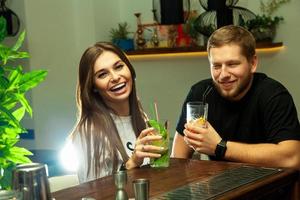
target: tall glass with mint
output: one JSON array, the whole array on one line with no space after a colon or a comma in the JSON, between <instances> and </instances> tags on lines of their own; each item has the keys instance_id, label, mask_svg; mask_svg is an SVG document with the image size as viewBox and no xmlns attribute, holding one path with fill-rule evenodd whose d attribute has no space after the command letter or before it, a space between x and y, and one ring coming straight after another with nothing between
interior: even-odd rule
<instances>
[{"instance_id":1,"label":"tall glass with mint","mask_svg":"<svg viewBox=\"0 0 300 200\"><path fill-rule=\"evenodd\" d=\"M169 165L169 158L170 160L169 151L169 140L168 121L159 121L151 119L151 120L148 121L148 124L155 129L154 132L154 134L162 136L161 140L153 141L152 144L153 145L157 146L162 147L162 151L161 149L158 153L162 154L161 155L161 157L157 158L151 158L150 161L150 166L155 168L158 167L168 167Z\"/></svg>"}]
</instances>

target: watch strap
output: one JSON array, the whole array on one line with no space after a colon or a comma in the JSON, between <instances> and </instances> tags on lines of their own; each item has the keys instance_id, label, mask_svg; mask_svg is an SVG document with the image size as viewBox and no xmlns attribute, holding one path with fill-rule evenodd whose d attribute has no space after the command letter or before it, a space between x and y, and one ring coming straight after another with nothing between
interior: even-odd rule
<instances>
[{"instance_id":1,"label":"watch strap","mask_svg":"<svg viewBox=\"0 0 300 200\"><path fill-rule=\"evenodd\" d=\"M226 143L227 145L227 140L222 139L217 145L215 151L215 155L218 160L220 160L224 158L227 148Z\"/></svg>"}]
</instances>

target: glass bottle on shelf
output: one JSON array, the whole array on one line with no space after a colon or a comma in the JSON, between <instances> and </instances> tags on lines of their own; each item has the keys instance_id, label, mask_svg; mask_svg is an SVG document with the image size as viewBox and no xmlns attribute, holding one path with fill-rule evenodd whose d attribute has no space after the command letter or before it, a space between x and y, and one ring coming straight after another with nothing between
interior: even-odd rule
<instances>
[{"instance_id":1,"label":"glass bottle on shelf","mask_svg":"<svg viewBox=\"0 0 300 200\"><path fill-rule=\"evenodd\" d=\"M153 33L151 38L151 42L154 48L155 46L155 48L159 47L159 41L157 29L158 29L158 25L155 15L156 17L156 10L153 9L152 11L153 13L153 19L154 23L152 24L154 24Z\"/></svg>"},{"instance_id":2,"label":"glass bottle on shelf","mask_svg":"<svg viewBox=\"0 0 300 200\"><path fill-rule=\"evenodd\" d=\"M137 29L135 39L136 44L138 49L143 49L145 48L146 40L144 39L143 32L144 32L143 27L141 21L141 13L136 13L134 14L137 18Z\"/></svg>"}]
</instances>

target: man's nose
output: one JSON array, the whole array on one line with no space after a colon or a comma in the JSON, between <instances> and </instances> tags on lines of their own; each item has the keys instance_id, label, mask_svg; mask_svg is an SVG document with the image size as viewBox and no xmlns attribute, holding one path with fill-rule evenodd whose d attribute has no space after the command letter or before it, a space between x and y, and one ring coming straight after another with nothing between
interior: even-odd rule
<instances>
[{"instance_id":1,"label":"man's nose","mask_svg":"<svg viewBox=\"0 0 300 200\"><path fill-rule=\"evenodd\" d=\"M221 79L226 78L230 76L230 74L227 67L225 66L227 65L222 65L221 69L220 76Z\"/></svg>"}]
</instances>

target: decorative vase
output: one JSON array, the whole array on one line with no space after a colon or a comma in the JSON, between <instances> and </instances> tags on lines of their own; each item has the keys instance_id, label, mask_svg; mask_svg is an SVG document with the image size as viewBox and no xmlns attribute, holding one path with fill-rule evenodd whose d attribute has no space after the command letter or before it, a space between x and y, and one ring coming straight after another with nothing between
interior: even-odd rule
<instances>
[{"instance_id":1,"label":"decorative vase","mask_svg":"<svg viewBox=\"0 0 300 200\"><path fill-rule=\"evenodd\" d=\"M115 39L113 43L119 47L124 51L130 51L134 50L134 44L133 39Z\"/></svg>"}]
</instances>

